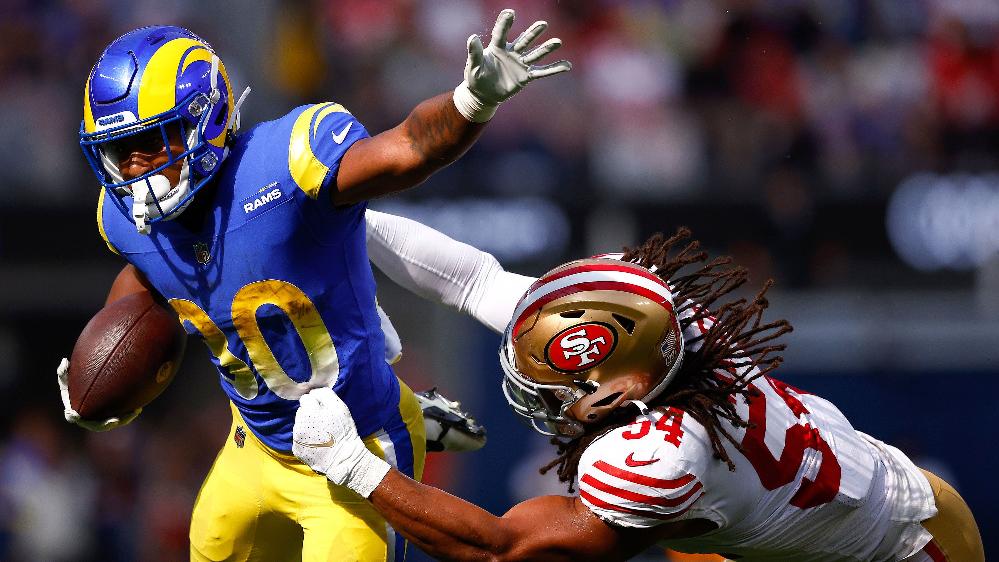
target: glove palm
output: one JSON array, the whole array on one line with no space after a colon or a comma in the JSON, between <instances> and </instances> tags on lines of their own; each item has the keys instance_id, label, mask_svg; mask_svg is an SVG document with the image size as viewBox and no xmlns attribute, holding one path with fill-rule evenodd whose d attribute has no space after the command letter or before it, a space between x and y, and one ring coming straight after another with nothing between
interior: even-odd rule
<instances>
[{"instance_id":1,"label":"glove palm","mask_svg":"<svg viewBox=\"0 0 999 562\"><path fill-rule=\"evenodd\" d=\"M571 70L571 62L564 60L545 65L532 64L561 46L561 39L553 38L532 50L526 51L533 41L548 28L545 21L535 22L512 43L505 41L515 16L513 9L505 9L498 15L488 47L484 48L477 34L470 36L467 42L468 56L465 68L465 80L455 89L454 98L456 107L468 120L475 122L485 122L491 118L499 104L513 96L533 80Z\"/></svg>"}]
</instances>

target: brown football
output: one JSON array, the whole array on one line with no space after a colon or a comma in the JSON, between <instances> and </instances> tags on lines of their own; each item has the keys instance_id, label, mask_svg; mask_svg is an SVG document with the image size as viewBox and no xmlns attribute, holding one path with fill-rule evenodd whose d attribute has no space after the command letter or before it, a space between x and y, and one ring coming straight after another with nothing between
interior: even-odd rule
<instances>
[{"instance_id":1,"label":"brown football","mask_svg":"<svg viewBox=\"0 0 999 562\"><path fill-rule=\"evenodd\" d=\"M173 311L155 302L148 292L144 291L126 296L107 305L90 320L78 338L71 357L68 379L71 406L86 420L101 420L129 413L148 404L162 392L172 379L182 359L187 336Z\"/></svg>"}]
</instances>

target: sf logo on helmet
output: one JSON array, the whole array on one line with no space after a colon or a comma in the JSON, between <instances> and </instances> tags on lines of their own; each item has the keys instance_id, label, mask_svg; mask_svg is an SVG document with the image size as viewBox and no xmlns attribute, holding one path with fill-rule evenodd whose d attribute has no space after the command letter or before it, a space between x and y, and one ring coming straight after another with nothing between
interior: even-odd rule
<instances>
[{"instance_id":1,"label":"sf logo on helmet","mask_svg":"<svg viewBox=\"0 0 999 562\"><path fill-rule=\"evenodd\" d=\"M615 331L606 324L593 322L574 326L561 331L550 340L545 351L547 361L554 369L565 372L576 372L590 369L601 363L608 358L616 345L617 339Z\"/></svg>"}]
</instances>

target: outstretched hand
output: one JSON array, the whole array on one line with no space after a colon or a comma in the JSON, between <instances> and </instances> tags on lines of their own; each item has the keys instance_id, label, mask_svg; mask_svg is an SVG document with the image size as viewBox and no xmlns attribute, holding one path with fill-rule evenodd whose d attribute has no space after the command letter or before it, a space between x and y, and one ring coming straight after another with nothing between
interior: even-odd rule
<instances>
[{"instance_id":1,"label":"outstretched hand","mask_svg":"<svg viewBox=\"0 0 999 562\"><path fill-rule=\"evenodd\" d=\"M472 122L485 122L491 118L499 104L513 96L533 80L571 70L571 63L565 60L543 65L532 64L561 47L560 38L553 38L532 49L528 50L531 45L547 28L548 24L543 21L536 21L512 43L507 42L507 37L516 16L513 9L504 9L497 17L488 46L484 48L478 35L469 36L467 43L468 55L465 68L465 80L456 89L454 95L455 104L461 114Z\"/></svg>"}]
</instances>

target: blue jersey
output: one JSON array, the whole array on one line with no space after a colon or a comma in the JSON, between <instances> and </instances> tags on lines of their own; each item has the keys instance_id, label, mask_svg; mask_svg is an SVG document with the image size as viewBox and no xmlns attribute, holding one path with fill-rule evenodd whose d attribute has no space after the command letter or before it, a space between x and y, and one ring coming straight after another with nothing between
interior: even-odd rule
<instances>
[{"instance_id":1,"label":"blue jersey","mask_svg":"<svg viewBox=\"0 0 999 562\"><path fill-rule=\"evenodd\" d=\"M361 124L337 103L302 106L281 118L260 124L237 137L216 179L216 186L199 191L195 198L213 198L212 211L200 232L174 221L157 222L149 235L138 234L126 207L111 194L102 193L98 209L98 225L107 245L137 267L177 312L187 332L201 338L209 347L224 389L254 434L276 451L290 451L294 418L300 397L311 388L331 385L350 408L361 436L377 432L399 408L399 383L384 357L384 341L375 307L375 286L365 247L364 203L336 208L329 199L341 158L354 141L369 136Z\"/></svg>"}]
</instances>

